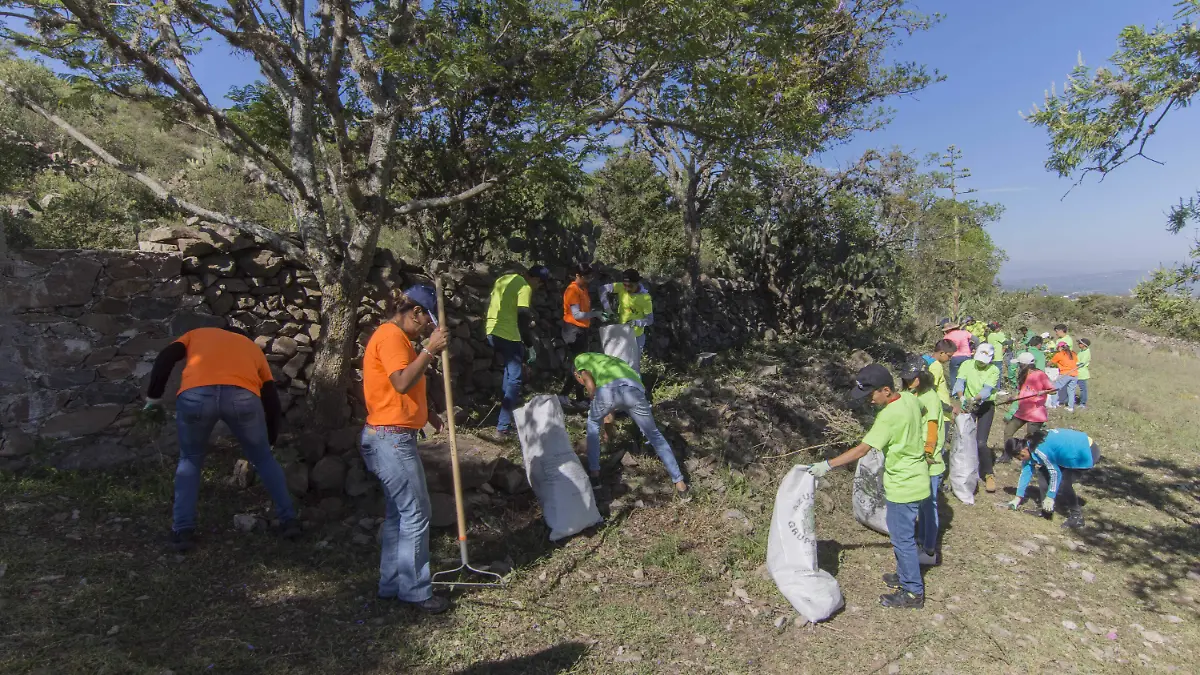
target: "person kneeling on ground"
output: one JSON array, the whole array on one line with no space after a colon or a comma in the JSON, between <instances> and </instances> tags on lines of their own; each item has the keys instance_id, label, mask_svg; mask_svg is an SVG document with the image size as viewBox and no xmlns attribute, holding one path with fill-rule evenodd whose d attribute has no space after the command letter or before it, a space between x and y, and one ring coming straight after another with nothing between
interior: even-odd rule
<instances>
[{"instance_id":1,"label":"person kneeling on ground","mask_svg":"<svg viewBox=\"0 0 1200 675\"><path fill-rule=\"evenodd\" d=\"M443 425L438 415L429 412L426 390L426 371L436 356L444 350L449 336L444 328L437 328L437 309L433 288L417 285L401 293L396 289L388 299L386 319L371 335L363 355L363 392L368 415L360 439L360 450L367 468L380 479L386 504L386 518L381 529L380 577L376 596L382 599L398 599L432 615L449 609L448 599L433 595L430 568L429 534L431 507L423 465L418 451L417 434L428 422L438 431ZM428 334L425 347L415 350L412 342Z\"/></svg>"},{"instance_id":2,"label":"person kneeling on ground","mask_svg":"<svg viewBox=\"0 0 1200 675\"><path fill-rule=\"evenodd\" d=\"M290 539L300 536L301 530L282 468L272 454L272 448L277 438L281 413L281 406L269 366L260 348L249 338L231 329L208 327L187 332L160 352L152 368L145 407L147 411L160 409L162 396L175 363L185 360L180 389L176 401L176 422L178 430L180 457L176 472L171 544L178 552L194 548L197 499L209 436L218 420L224 421L236 438L274 501L283 536Z\"/></svg>"},{"instance_id":3,"label":"person kneeling on ground","mask_svg":"<svg viewBox=\"0 0 1200 675\"><path fill-rule=\"evenodd\" d=\"M1100 452L1098 447L1086 433L1070 429L1056 429L1048 431L1040 431L1024 439L1012 438L1006 442L1005 452L1024 463L1016 491L1016 497L1007 504L1012 511L1018 509L1024 500L1027 488L1036 469L1043 498L1041 508L1044 517L1051 518L1055 509L1057 497L1061 492L1066 504L1068 517L1061 527L1076 529L1084 526L1081 505L1073 485L1080 480L1085 472L1093 468L1099 460Z\"/></svg>"},{"instance_id":4,"label":"person kneeling on ground","mask_svg":"<svg viewBox=\"0 0 1200 675\"><path fill-rule=\"evenodd\" d=\"M604 419L614 411L624 411L633 419L664 465L678 494L685 494L689 489L672 449L655 423L640 375L621 359L594 352L586 352L575 357L573 366L576 379L586 390L591 402L586 428L588 469L593 485L598 485L600 476L600 429Z\"/></svg>"},{"instance_id":5,"label":"person kneeling on ground","mask_svg":"<svg viewBox=\"0 0 1200 675\"><path fill-rule=\"evenodd\" d=\"M859 371L851 397L856 400L867 398L880 409L871 428L859 445L831 459L813 464L808 471L819 479L831 469L852 463L863 457L873 448L885 455L883 486L886 500L886 520L897 566L897 573L883 575L884 582L896 592L879 597L883 607L921 609L924 602L924 585L921 575L916 533L919 508L931 495L930 465L926 461L920 402L912 393L897 391L891 374L880 364L871 364Z\"/></svg>"}]
</instances>

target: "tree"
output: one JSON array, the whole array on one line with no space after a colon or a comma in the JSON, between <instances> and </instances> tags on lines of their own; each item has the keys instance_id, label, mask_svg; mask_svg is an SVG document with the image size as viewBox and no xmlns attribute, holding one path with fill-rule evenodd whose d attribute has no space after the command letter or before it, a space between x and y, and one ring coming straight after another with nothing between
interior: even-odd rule
<instances>
[{"instance_id":1,"label":"tree","mask_svg":"<svg viewBox=\"0 0 1200 675\"><path fill-rule=\"evenodd\" d=\"M886 113L875 107L884 99L924 88L933 78L921 67L911 63L884 65L884 52L903 35L927 28L931 20L908 10L904 0L748 0L736 3L698 4L693 16L697 28L680 41L658 86L638 92L636 103L616 120L634 133L633 146L649 154L665 178L683 222L689 287L699 280L704 218L719 191L720 182L732 173L768 165L781 154L805 156L858 131L873 129L886 122Z\"/></svg>"},{"instance_id":2,"label":"tree","mask_svg":"<svg viewBox=\"0 0 1200 675\"><path fill-rule=\"evenodd\" d=\"M79 74L77 81L132 100L151 102L166 120L188 125L237 158L246 177L286 202L294 238L241 215L181 197L162 178L119 156L56 113L55 104L2 80L0 86L18 104L59 127L108 165L145 187L175 210L242 230L313 270L322 292L322 334L308 399L318 423L337 424L348 414L344 388L354 355L357 305L382 227L403 217L471 200L525 169L533 158L566 152L622 111L643 85L659 71L661 35L675 36L681 15L671 3L646 2L604 6L476 0L427 3L409 0L282 2L243 0L214 4L193 0L102 2L95 0L2 0L0 34L24 49L52 58ZM404 150L437 126L461 97L483 100L494 101L474 129L481 151L502 158L471 185L430 197L396 179L421 165L422 156ZM231 51L250 58L264 76L258 99L284 113L286 124L255 125L249 110L223 110L194 74L201 48Z\"/></svg>"},{"instance_id":3,"label":"tree","mask_svg":"<svg viewBox=\"0 0 1200 675\"><path fill-rule=\"evenodd\" d=\"M1034 106L1025 119L1046 130L1050 137L1046 168L1064 177L1077 176L1079 180L1094 172L1102 177L1137 158L1155 161L1146 154L1149 142L1157 133L1160 125L1171 111L1189 106L1200 87L1200 30L1194 20L1200 13L1200 0L1183 0L1176 3L1178 26L1149 29L1139 26L1127 26L1118 35L1118 49L1111 58L1111 66L1092 70L1083 64L1082 54L1059 95L1052 86L1042 107ZM1175 270L1158 270L1154 278L1139 287L1136 294L1148 306L1152 324L1194 326L1200 311L1191 293L1200 279L1200 240L1192 250L1191 261ZM1181 201L1169 211L1167 229L1175 234L1200 220L1200 194Z\"/></svg>"},{"instance_id":4,"label":"tree","mask_svg":"<svg viewBox=\"0 0 1200 675\"><path fill-rule=\"evenodd\" d=\"M686 270L686 248L682 229L666 179L657 172L651 158L643 153L627 152L612 156L594 176L588 196L589 210L601 229L596 259L622 267L634 267L646 275L676 277Z\"/></svg>"}]
</instances>

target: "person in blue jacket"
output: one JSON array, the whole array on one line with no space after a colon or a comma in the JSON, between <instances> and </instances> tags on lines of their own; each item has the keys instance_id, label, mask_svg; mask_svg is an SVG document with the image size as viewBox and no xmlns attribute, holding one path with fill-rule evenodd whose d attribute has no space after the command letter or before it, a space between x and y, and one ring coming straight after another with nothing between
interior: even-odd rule
<instances>
[{"instance_id":1,"label":"person in blue jacket","mask_svg":"<svg viewBox=\"0 0 1200 675\"><path fill-rule=\"evenodd\" d=\"M1028 486L1036 470L1043 498L1041 507L1045 517L1051 517L1057 502L1067 507L1068 517L1062 527L1076 529L1084 525L1080 502L1073 485L1080 480L1085 472L1093 468L1100 459L1100 449L1086 433L1070 429L1042 430L1025 438L1009 438L1005 445L1005 453L1024 462L1016 490L1016 497L1007 505L1013 510L1019 508L1024 499ZM1057 499L1060 493L1064 499Z\"/></svg>"}]
</instances>

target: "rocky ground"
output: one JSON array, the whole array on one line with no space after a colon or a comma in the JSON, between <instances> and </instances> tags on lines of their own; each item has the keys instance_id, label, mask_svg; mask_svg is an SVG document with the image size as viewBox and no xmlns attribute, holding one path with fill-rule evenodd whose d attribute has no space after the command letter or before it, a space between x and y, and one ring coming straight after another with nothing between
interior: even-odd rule
<instances>
[{"instance_id":1,"label":"rocky ground","mask_svg":"<svg viewBox=\"0 0 1200 675\"><path fill-rule=\"evenodd\" d=\"M122 473L51 472L0 478L0 665L3 672L456 673L861 673L1194 672L1200 635L1200 508L1195 451L1200 442L1200 363L1187 352L1148 351L1140 343L1104 336L1095 339L1091 407L1071 417L1058 410L1051 423L1085 430L1100 443L1107 460L1083 489L1089 528L1065 533L1056 523L996 509L1016 482L1016 468L1001 467L1002 494L980 494L975 506L945 503L944 565L927 571L928 605L918 613L880 609L880 575L893 567L888 540L855 523L850 509L850 472L836 471L819 494L817 521L821 566L838 577L848 606L825 624L804 626L764 573L766 538L776 483L791 465L847 446L865 419L844 409L847 355L817 345L765 344L680 377L657 372L656 410L696 487L689 501L675 500L655 455L624 431L608 461L604 526L559 546L549 543L536 500L506 463L520 457L515 446L498 446L492 473L469 490L472 561L507 574L504 588L453 592L456 610L432 619L374 598L377 515L366 502L344 495L335 503L310 495L303 540L282 543L265 528L269 512L261 486L229 474L236 456L216 451L201 495L202 545L186 557L165 551L173 463L152 461ZM457 543L444 527L434 535L435 569L457 565ZM347 462L338 478L346 485L354 466ZM583 418L574 415L571 430L578 436Z\"/></svg>"}]
</instances>

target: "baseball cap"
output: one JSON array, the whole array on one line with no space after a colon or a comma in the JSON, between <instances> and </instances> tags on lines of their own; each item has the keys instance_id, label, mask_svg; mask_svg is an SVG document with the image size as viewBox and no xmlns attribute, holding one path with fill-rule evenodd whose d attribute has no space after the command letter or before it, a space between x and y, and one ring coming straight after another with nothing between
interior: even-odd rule
<instances>
[{"instance_id":1,"label":"baseball cap","mask_svg":"<svg viewBox=\"0 0 1200 675\"><path fill-rule=\"evenodd\" d=\"M886 368L878 364L870 364L861 369L857 374L855 386L851 391L851 398L855 400L861 400L877 389L886 386L894 388L894 380Z\"/></svg>"},{"instance_id":2,"label":"baseball cap","mask_svg":"<svg viewBox=\"0 0 1200 675\"><path fill-rule=\"evenodd\" d=\"M952 330L959 326L948 317L944 317L939 319L937 323L938 328L944 331Z\"/></svg>"},{"instance_id":3,"label":"baseball cap","mask_svg":"<svg viewBox=\"0 0 1200 675\"><path fill-rule=\"evenodd\" d=\"M437 304L434 289L427 285L418 284L412 286L405 290L405 295L411 300L415 302L423 308L430 317L434 327L438 325L438 318Z\"/></svg>"},{"instance_id":4,"label":"baseball cap","mask_svg":"<svg viewBox=\"0 0 1200 675\"><path fill-rule=\"evenodd\" d=\"M550 277L550 270L546 267L541 265L537 265L529 269L529 275L540 279L544 281L548 280Z\"/></svg>"},{"instance_id":5,"label":"baseball cap","mask_svg":"<svg viewBox=\"0 0 1200 675\"><path fill-rule=\"evenodd\" d=\"M919 374L927 369L927 365L924 359L917 357L906 362L901 372L901 380L910 380L916 378Z\"/></svg>"},{"instance_id":6,"label":"baseball cap","mask_svg":"<svg viewBox=\"0 0 1200 675\"><path fill-rule=\"evenodd\" d=\"M635 269L631 268L623 271L622 276L622 281L628 283L639 283L642 279L641 274Z\"/></svg>"},{"instance_id":7,"label":"baseball cap","mask_svg":"<svg viewBox=\"0 0 1200 675\"><path fill-rule=\"evenodd\" d=\"M970 315L966 315L963 319L963 323L968 324L972 323L975 321L974 317Z\"/></svg>"},{"instance_id":8,"label":"baseball cap","mask_svg":"<svg viewBox=\"0 0 1200 675\"><path fill-rule=\"evenodd\" d=\"M1049 332L1045 332L1041 334L1041 337L1044 339L1048 339L1050 338L1050 334Z\"/></svg>"},{"instance_id":9,"label":"baseball cap","mask_svg":"<svg viewBox=\"0 0 1200 675\"><path fill-rule=\"evenodd\" d=\"M1035 363L1035 358L1032 353L1028 352L1023 352L1017 356L1016 361L1018 364L1025 365L1029 365Z\"/></svg>"},{"instance_id":10,"label":"baseball cap","mask_svg":"<svg viewBox=\"0 0 1200 675\"><path fill-rule=\"evenodd\" d=\"M993 360L995 355L995 349L993 345L989 343L982 343L977 349L974 355L975 360L989 365Z\"/></svg>"}]
</instances>

